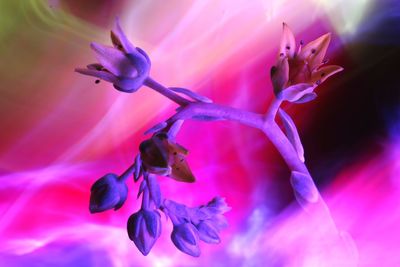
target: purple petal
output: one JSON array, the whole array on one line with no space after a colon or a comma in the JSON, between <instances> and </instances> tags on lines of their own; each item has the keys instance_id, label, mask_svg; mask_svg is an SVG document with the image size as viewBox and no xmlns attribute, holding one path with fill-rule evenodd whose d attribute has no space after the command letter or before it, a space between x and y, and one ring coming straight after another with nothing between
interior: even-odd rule
<instances>
[{"instance_id":1,"label":"purple petal","mask_svg":"<svg viewBox=\"0 0 400 267\"><path fill-rule=\"evenodd\" d=\"M289 79L289 69L288 58L286 57L280 57L278 60L277 64L271 68L270 73L271 79L273 86L274 93L277 97L278 96L280 92L284 89Z\"/></svg>"},{"instance_id":2,"label":"purple petal","mask_svg":"<svg viewBox=\"0 0 400 267\"><path fill-rule=\"evenodd\" d=\"M287 136L290 142L293 146L298 155L299 159L303 162L304 162L304 150L296 127L293 121L289 115L281 109L279 109L278 113L283 123L285 130Z\"/></svg>"},{"instance_id":3,"label":"purple petal","mask_svg":"<svg viewBox=\"0 0 400 267\"><path fill-rule=\"evenodd\" d=\"M115 23L114 33L119 40L121 44L126 52L127 53L135 53L136 49L134 45L129 41L122 29L120 25L120 21L118 17L117 16Z\"/></svg>"},{"instance_id":4,"label":"purple petal","mask_svg":"<svg viewBox=\"0 0 400 267\"><path fill-rule=\"evenodd\" d=\"M115 211L121 208L125 202L127 198L128 190L128 188L125 182L120 182L118 183L119 195L119 202L116 204L114 209Z\"/></svg>"},{"instance_id":5,"label":"purple petal","mask_svg":"<svg viewBox=\"0 0 400 267\"><path fill-rule=\"evenodd\" d=\"M317 97L317 94L313 92L306 94L301 97L301 98L294 102L294 103L299 104L305 103L309 102L313 100Z\"/></svg>"},{"instance_id":6,"label":"purple petal","mask_svg":"<svg viewBox=\"0 0 400 267\"><path fill-rule=\"evenodd\" d=\"M144 217L146 222L147 229L151 237L152 236L153 238L157 238L160 236L161 232L161 226L160 215L158 212L154 211L147 211L143 210Z\"/></svg>"},{"instance_id":7,"label":"purple petal","mask_svg":"<svg viewBox=\"0 0 400 267\"><path fill-rule=\"evenodd\" d=\"M291 176L291 183L296 194L296 196L299 196L308 202L311 203L318 201L319 196L318 191L312 179L309 175L295 171L292 171Z\"/></svg>"},{"instance_id":8,"label":"purple petal","mask_svg":"<svg viewBox=\"0 0 400 267\"><path fill-rule=\"evenodd\" d=\"M82 74L99 78L106 81L113 83L117 81L117 77L111 73L106 71L101 71L89 69L77 68L76 67L75 71Z\"/></svg>"},{"instance_id":9,"label":"purple petal","mask_svg":"<svg viewBox=\"0 0 400 267\"><path fill-rule=\"evenodd\" d=\"M291 86L283 90L278 96L278 98L291 102L294 102L298 100L305 95L310 93L313 92L314 88L315 87L311 84L305 83L300 83Z\"/></svg>"},{"instance_id":10,"label":"purple petal","mask_svg":"<svg viewBox=\"0 0 400 267\"><path fill-rule=\"evenodd\" d=\"M206 205L211 208L215 208L218 212L222 214L230 210L231 208L227 206L227 205L224 198L218 196L216 197L215 197Z\"/></svg>"},{"instance_id":11,"label":"purple petal","mask_svg":"<svg viewBox=\"0 0 400 267\"><path fill-rule=\"evenodd\" d=\"M292 32L286 23L283 23L283 32L281 40L280 49L280 54L283 54L289 57L289 58L293 58L293 57L295 53L296 44L295 43L295 38Z\"/></svg>"},{"instance_id":12,"label":"purple petal","mask_svg":"<svg viewBox=\"0 0 400 267\"><path fill-rule=\"evenodd\" d=\"M117 49L92 42L91 47L96 53L96 57L101 64L109 71L117 76L129 77L133 77L137 76L137 71L134 65L132 65L131 61L126 57L124 53Z\"/></svg>"}]
</instances>

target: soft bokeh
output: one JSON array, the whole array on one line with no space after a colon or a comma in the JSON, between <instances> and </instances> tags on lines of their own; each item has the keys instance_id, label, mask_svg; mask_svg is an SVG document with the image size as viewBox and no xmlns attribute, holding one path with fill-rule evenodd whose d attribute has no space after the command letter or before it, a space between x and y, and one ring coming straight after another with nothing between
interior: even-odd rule
<instances>
[{"instance_id":1,"label":"soft bokeh","mask_svg":"<svg viewBox=\"0 0 400 267\"><path fill-rule=\"evenodd\" d=\"M318 97L313 103L284 106L296 122L304 144L306 163L323 195L339 228L351 234L358 250L359 266L399 266L400 225L400 94L398 77L400 54L400 4L396 1L350 0L216 0L193 1L179 0L158 1L124 0L0 0L0 123L0 266L284 266L319 266L333 257L326 251L336 251L334 245L326 241L318 217L303 212L295 202L289 182L289 171L272 145L261 132L232 122L186 122L178 136L178 141L191 151L188 160L197 178L196 184L184 184L165 178L160 179L163 195L189 205L200 205L218 194L224 197L232 209L227 215L230 227L222 233L222 243L218 245L202 245L202 257L193 258L178 251L169 239L171 223L163 220L163 233L150 254L145 258L129 239L126 232L126 220L140 205L136 199L137 185L129 181L131 193L121 210L91 215L88 209L90 186L96 179L109 172L122 173L133 161L145 130L173 113L175 105L146 87L133 94L120 93L105 82L96 85L93 79L73 72L74 68L95 61L88 42L110 43L109 32L117 15L130 39L149 54L152 60L151 76L165 85L187 87L212 98L215 102L261 113L266 111L272 98L272 89L268 74L277 53L283 20L289 24L299 40L309 41L328 31L333 33L328 55L330 62L346 69L317 88ZM303 248L317 245L316 254L308 255ZM337 262L346 262L346 258L336 258Z\"/></svg>"}]
</instances>

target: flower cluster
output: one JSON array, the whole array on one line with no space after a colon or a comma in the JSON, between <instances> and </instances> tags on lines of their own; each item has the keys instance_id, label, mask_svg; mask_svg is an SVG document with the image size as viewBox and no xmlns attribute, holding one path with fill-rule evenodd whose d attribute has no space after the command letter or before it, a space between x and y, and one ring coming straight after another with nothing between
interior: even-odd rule
<instances>
[{"instance_id":1,"label":"flower cluster","mask_svg":"<svg viewBox=\"0 0 400 267\"><path fill-rule=\"evenodd\" d=\"M173 222L174 226L171 238L176 247L183 252L192 256L198 257L200 255L199 240L203 241L210 244L216 244L220 243L219 231L227 226L227 222L225 218L222 214L230 210L222 197L216 197L207 204L198 207L190 208L170 200L164 200L164 209Z\"/></svg>"},{"instance_id":2,"label":"flower cluster","mask_svg":"<svg viewBox=\"0 0 400 267\"><path fill-rule=\"evenodd\" d=\"M314 93L314 89L328 78L338 72L343 71L342 67L334 65L324 65L327 61L323 60L330 42L331 37L330 33L325 34L302 47L302 41L296 52L296 44L294 35L288 26L284 22L283 27L283 35L281 40L280 49L276 64L271 69L271 76L274 92L277 98L297 103L304 103L312 100L316 98L316 94Z\"/></svg>"},{"instance_id":3,"label":"flower cluster","mask_svg":"<svg viewBox=\"0 0 400 267\"><path fill-rule=\"evenodd\" d=\"M191 207L163 198L158 181L159 176L169 177L176 181L191 183L195 182L195 178L186 159L188 150L176 142L175 137L185 119L214 120L231 119L262 129L265 123L259 115L213 104L210 99L184 88L176 87L164 87L149 77L151 61L145 52L131 43L123 32L117 19L115 28L111 33L112 47L92 43L91 47L94 51L99 62L90 64L85 68L77 68L77 72L111 82L116 89L125 92L135 92L145 84L178 104L177 113L169 119L154 126L145 133L153 135L139 145L139 152L132 166L121 175L107 174L94 183L91 190L89 211L93 213L101 212L111 209L118 210L125 202L128 192L128 188L125 182L127 178L133 176L134 182L140 182L137 197L142 199L141 209L129 217L127 224L128 235L142 254L147 256L162 233L161 212L171 219L173 226L171 237L173 244L182 252L195 257L200 255L199 241L215 245L220 242L220 231L228 225L223 214L230 209L223 198L217 196L205 205L195 207ZM295 39L289 27L284 23L280 50L276 64L271 69L271 78L277 102L286 101L297 103L312 101L316 96L314 89L329 77L343 69L339 66L331 65L325 66L324 56L330 41L330 34L326 34L296 50ZM282 109L277 108L273 116L277 111L285 129L287 143L282 136L270 138L280 151L297 153L297 157L286 157L296 165L304 163L304 151L294 122ZM298 202L304 206L310 203L317 203L321 198L310 175L292 170L291 181ZM177 116L186 109L188 117Z\"/></svg>"}]
</instances>

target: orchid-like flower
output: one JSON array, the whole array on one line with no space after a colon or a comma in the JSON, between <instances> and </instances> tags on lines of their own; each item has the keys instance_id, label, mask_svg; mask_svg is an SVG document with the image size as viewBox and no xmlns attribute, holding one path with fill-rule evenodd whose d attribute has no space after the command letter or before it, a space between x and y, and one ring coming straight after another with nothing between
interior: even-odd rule
<instances>
[{"instance_id":1,"label":"orchid-like flower","mask_svg":"<svg viewBox=\"0 0 400 267\"><path fill-rule=\"evenodd\" d=\"M289 27L283 22L283 35L281 40L280 49L276 65L271 68L271 79L276 97L280 99L298 103L303 103L313 100L316 96L314 89L329 77L338 72L343 71L342 67L334 65L323 65L327 62L324 60L325 54L329 45L331 37L330 33L325 34L304 46L300 46L296 52L295 38Z\"/></svg>"},{"instance_id":2,"label":"orchid-like flower","mask_svg":"<svg viewBox=\"0 0 400 267\"><path fill-rule=\"evenodd\" d=\"M194 182L195 178L192 173L186 160L186 156L188 152L185 148L171 140L166 133L158 133L149 139L142 142L139 147L141 154L142 165L145 171L151 173L170 177L178 181L189 182Z\"/></svg>"},{"instance_id":3,"label":"orchid-like flower","mask_svg":"<svg viewBox=\"0 0 400 267\"><path fill-rule=\"evenodd\" d=\"M149 74L151 63L149 58L143 50L133 45L128 39L122 30L117 19L114 31L111 31L111 39L114 47L106 46L92 42L91 47L96 54L96 57L99 63L89 64L86 69L80 68L74 70L85 75L93 76L112 83L117 90L131 93L136 91L143 85Z\"/></svg>"},{"instance_id":4,"label":"orchid-like flower","mask_svg":"<svg viewBox=\"0 0 400 267\"><path fill-rule=\"evenodd\" d=\"M106 210L114 208L114 210L118 210L124 203L127 197L128 190L127 186L125 182L119 180L117 175L111 173L105 175L94 183L91 188L90 202L89 209L91 213L95 213L102 212Z\"/></svg>"},{"instance_id":5,"label":"orchid-like flower","mask_svg":"<svg viewBox=\"0 0 400 267\"><path fill-rule=\"evenodd\" d=\"M129 237L135 244L142 254L146 256L151 250L153 246L161 234L161 224L160 215L157 211L153 210L141 209L136 213L132 214L128 220L127 229Z\"/></svg>"}]
</instances>

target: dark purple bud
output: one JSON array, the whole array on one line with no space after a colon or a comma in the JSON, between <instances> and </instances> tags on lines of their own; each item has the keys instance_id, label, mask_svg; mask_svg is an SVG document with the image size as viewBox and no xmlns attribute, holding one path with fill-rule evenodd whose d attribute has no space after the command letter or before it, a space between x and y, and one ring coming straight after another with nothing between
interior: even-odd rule
<instances>
[{"instance_id":1,"label":"dark purple bud","mask_svg":"<svg viewBox=\"0 0 400 267\"><path fill-rule=\"evenodd\" d=\"M199 257L201 252L199 246L199 236L198 232L196 228L193 224L189 223L183 223L178 225L174 225L174 227L171 235L171 239L175 246L181 251L185 253L194 257Z\"/></svg>"},{"instance_id":2,"label":"dark purple bud","mask_svg":"<svg viewBox=\"0 0 400 267\"><path fill-rule=\"evenodd\" d=\"M91 213L103 212L103 211L114 208L116 210L120 208L124 203L127 197L128 188L124 181L118 181L118 175L109 173L105 175L94 183L91 188L90 203L89 209Z\"/></svg>"},{"instance_id":3,"label":"dark purple bud","mask_svg":"<svg viewBox=\"0 0 400 267\"><path fill-rule=\"evenodd\" d=\"M210 244L216 244L221 242L220 237L219 237L217 228L214 226L211 220L203 220L205 221L201 221L196 227L198 231L200 240Z\"/></svg>"},{"instance_id":4,"label":"dark purple bud","mask_svg":"<svg viewBox=\"0 0 400 267\"><path fill-rule=\"evenodd\" d=\"M296 197L301 204L306 204L304 200L309 203L314 203L318 201L319 195L318 191L310 175L302 173L296 171L292 171L290 181L294 190L295 194Z\"/></svg>"},{"instance_id":5,"label":"dark purple bud","mask_svg":"<svg viewBox=\"0 0 400 267\"><path fill-rule=\"evenodd\" d=\"M156 211L140 209L137 213L132 214L128 220L127 229L129 237L135 244L141 253L146 256L150 251L160 235L161 235L161 225L160 214Z\"/></svg>"}]
</instances>

